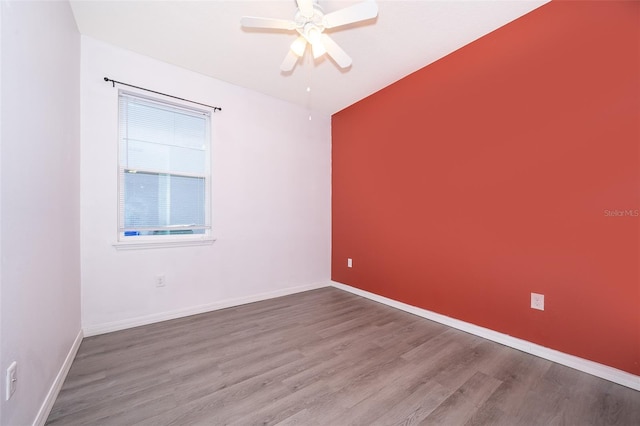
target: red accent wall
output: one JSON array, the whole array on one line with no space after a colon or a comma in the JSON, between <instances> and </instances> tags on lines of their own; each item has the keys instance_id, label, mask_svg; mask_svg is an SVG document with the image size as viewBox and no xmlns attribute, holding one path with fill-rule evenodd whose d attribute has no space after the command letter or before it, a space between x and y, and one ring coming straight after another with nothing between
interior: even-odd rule
<instances>
[{"instance_id":1,"label":"red accent wall","mask_svg":"<svg viewBox=\"0 0 640 426\"><path fill-rule=\"evenodd\" d=\"M332 116L332 280L640 375L640 56L640 2L594 2L551 2ZM530 292L545 294L545 312L530 309ZM353 268L347 268L347 258L353 258Z\"/></svg>"}]
</instances>

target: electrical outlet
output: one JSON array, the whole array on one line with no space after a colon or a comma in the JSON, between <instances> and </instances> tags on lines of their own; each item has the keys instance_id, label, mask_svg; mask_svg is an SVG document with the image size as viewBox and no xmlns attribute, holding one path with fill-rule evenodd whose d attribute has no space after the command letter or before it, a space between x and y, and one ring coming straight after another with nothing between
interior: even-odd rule
<instances>
[{"instance_id":1,"label":"electrical outlet","mask_svg":"<svg viewBox=\"0 0 640 426\"><path fill-rule=\"evenodd\" d=\"M348 268L352 268L352 265L353 263L351 258L348 258L347 260L347 264Z\"/></svg>"},{"instance_id":2,"label":"electrical outlet","mask_svg":"<svg viewBox=\"0 0 640 426\"><path fill-rule=\"evenodd\" d=\"M531 293L531 308L544 311L544 295L542 294L535 293Z\"/></svg>"},{"instance_id":3,"label":"electrical outlet","mask_svg":"<svg viewBox=\"0 0 640 426\"><path fill-rule=\"evenodd\" d=\"M5 397L8 401L14 393L16 389L17 385L17 362L15 361L7 368L6 375L6 384Z\"/></svg>"},{"instance_id":4,"label":"electrical outlet","mask_svg":"<svg viewBox=\"0 0 640 426\"><path fill-rule=\"evenodd\" d=\"M166 282L165 275L157 275L155 281L156 287L164 287L166 286Z\"/></svg>"}]
</instances>

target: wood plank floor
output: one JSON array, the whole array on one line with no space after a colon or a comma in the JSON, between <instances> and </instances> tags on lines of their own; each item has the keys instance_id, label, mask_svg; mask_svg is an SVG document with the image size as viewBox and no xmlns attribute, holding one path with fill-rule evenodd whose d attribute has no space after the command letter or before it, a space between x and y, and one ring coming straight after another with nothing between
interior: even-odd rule
<instances>
[{"instance_id":1,"label":"wood plank floor","mask_svg":"<svg viewBox=\"0 0 640 426\"><path fill-rule=\"evenodd\" d=\"M46 424L51 425L367 425L640 425L640 392L592 376L368 300L334 288L327 288L84 339Z\"/></svg>"}]
</instances>

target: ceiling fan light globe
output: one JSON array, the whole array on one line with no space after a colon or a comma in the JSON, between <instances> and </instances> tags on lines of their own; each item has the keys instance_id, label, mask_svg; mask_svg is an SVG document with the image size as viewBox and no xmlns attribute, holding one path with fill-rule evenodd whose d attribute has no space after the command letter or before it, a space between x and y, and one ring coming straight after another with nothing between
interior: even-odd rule
<instances>
[{"instance_id":1,"label":"ceiling fan light globe","mask_svg":"<svg viewBox=\"0 0 640 426\"><path fill-rule=\"evenodd\" d=\"M321 41L316 42L318 43L312 44L312 46L313 58L316 59L325 54L326 53L326 49Z\"/></svg>"},{"instance_id":2,"label":"ceiling fan light globe","mask_svg":"<svg viewBox=\"0 0 640 426\"><path fill-rule=\"evenodd\" d=\"M306 48L307 43L304 37L298 37L290 46L291 51L297 55L298 57L302 57Z\"/></svg>"},{"instance_id":3,"label":"ceiling fan light globe","mask_svg":"<svg viewBox=\"0 0 640 426\"><path fill-rule=\"evenodd\" d=\"M321 31L314 25L309 25L305 30L306 37L310 44L315 45L319 43L320 43L320 37Z\"/></svg>"}]
</instances>

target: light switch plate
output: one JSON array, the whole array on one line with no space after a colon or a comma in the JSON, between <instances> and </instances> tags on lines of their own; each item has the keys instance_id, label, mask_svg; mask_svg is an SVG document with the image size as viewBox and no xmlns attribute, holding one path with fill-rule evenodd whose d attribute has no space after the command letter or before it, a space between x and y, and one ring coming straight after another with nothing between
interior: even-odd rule
<instances>
[{"instance_id":1,"label":"light switch plate","mask_svg":"<svg viewBox=\"0 0 640 426\"><path fill-rule=\"evenodd\" d=\"M17 386L17 362L15 361L7 368L6 375L6 384L5 397L7 401L11 398L15 391Z\"/></svg>"}]
</instances>

